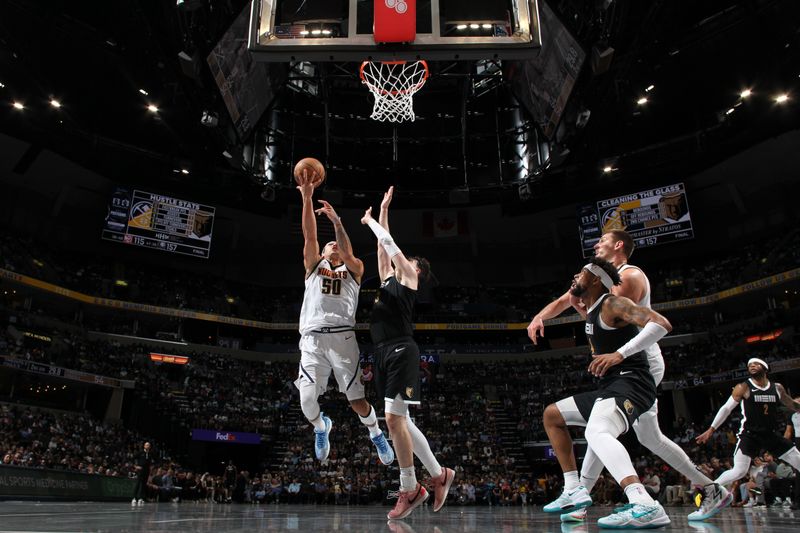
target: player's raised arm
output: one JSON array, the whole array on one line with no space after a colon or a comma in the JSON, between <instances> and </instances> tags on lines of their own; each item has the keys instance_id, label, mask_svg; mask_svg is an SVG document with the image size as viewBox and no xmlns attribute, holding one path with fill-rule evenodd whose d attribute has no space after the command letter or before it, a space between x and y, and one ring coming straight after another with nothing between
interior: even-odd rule
<instances>
[{"instance_id":1,"label":"player's raised arm","mask_svg":"<svg viewBox=\"0 0 800 533\"><path fill-rule=\"evenodd\" d=\"M394 272L398 282L412 290L416 290L418 286L418 276L416 267L406 258L395 242L391 234L372 217L372 209L370 206L366 211L361 220L362 224L368 225L378 239L379 244L390 258L394 266Z\"/></svg>"},{"instance_id":2,"label":"player's raised arm","mask_svg":"<svg viewBox=\"0 0 800 533\"><path fill-rule=\"evenodd\" d=\"M301 220L304 239L303 257L306 274L307 276L320 260L319 244L317 238L317 228L313 204L313 197L314 185L312 179L304 169L302 176L299 180L299 185L296 187L301 194L303 203Z\"/></svg>"},{"instance_id":3,"label":"player's raised arm","mask_svg":"<svg viewBox=\"0 0 800 533\"><path fill-rule=\"evenodd\" d=\"M544 321L556 317L573 305L573 298L568 291L559 298L548 304L537 313L533 318L527 329L528 336L535 345L538 343L538 337L544 337Z\"/></svg>"},{"instance_id":4,"label":"player's raised arm","mask_svg":"<svg viewBox=\"0 0 800 533\"><path fill-rule=\"evenodd\" d=\"M356 281L360 283L364 270L364 266L362 261L354 256L351 243L348 235L346 232L339 216L331 204L324 200L318 200L324 206L316 210L317 215L325 214L334 226L335 233L339 256L346 266L356 277Z\"/></svg>"},{"instance_id":5,"label":"player's raised arm","mask_svg":"<svg viewBox=\"0 0 800 533\"><path fill-rule=\"evenodd\" d=\"M391 275L392 271L391 259L382 245L379 242L377 252L379 275L382 282ZM385 194L381 203L379 217L379 223L388 233L389 231L388 210L393 197L393 192L394 188L392 185Z\"/></svg>"}]
</instances>

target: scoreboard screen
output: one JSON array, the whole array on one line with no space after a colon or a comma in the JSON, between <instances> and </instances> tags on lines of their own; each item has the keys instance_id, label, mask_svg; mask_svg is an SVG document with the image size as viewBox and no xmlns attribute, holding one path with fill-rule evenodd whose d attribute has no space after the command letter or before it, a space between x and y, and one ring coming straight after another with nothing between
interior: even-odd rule
<instances>
[{"instance_id":1,"label":"scoreboard screen","mask_svg":"<svg viewBox=\"0 0 800 533\"><path fill-rule=\"evenodd\" d=\"M679 183L603 200L590 204L579 205L577 209L580 239L584 258L593 256L593 247L603 233L616 229L626 230L633 239L636 247L646 247L694 237L686 191L683 183Z\"/></svg>"},{"instance_id":2,"label":"scoreboard screen","mask_svg":"<svg viewBox=\"0 0 800 533\"><path fill-rule=\"evenodd\" d=\"M129 188L117 187L111 200L102 233L102 239L154 249L205 258L209 258L215 212L215 207L176 198Z\"/></svg>"}]
</instances>

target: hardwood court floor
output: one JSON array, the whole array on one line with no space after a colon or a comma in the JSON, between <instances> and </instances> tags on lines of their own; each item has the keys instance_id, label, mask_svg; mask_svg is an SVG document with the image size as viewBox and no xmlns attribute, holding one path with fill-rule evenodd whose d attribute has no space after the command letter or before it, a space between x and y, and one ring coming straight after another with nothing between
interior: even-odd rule
<instances>
[{"instance_id":1,"label":"hardwood court floor","mask_svg":"<svg viewBox=\"0 0 800 533\"><path fill-rule=\"evenodd\" d=\"M602 531L596 525L597 518L607 513L609 508L591 508L587 524L572 525L560 524L558 515L544 514L539 507L524 507L504 508L447 506L435 515L428 506L418 510L405 521L388 523L385 516L390 508L377 506L361 507L262 505L218 505L188 502L177 504L147 504L141 507L131 507L129 503L112 503L24 502L0 501L0 533L13 532L162 532L273 532L424 533L520 532L567 533L585 533ZM800 531L800 512L771 509L728 509L707 523L689 523L686 518L689 508L667 508L673 523L662 530L676 533L691 532L722 533L786 533Z\"/></svg>"}]
</instances>

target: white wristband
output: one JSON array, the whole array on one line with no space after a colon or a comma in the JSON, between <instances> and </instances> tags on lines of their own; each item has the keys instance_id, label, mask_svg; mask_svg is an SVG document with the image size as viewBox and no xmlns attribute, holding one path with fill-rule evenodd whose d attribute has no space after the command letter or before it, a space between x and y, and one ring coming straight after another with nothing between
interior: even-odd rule
<instances>
[{"instance_id":1,"label":"white wristband","mask_svg":"<svg viewBox=\"0 0 800 533\"><path fill-rule=\"evenodd\" d=\"M369 219L368 225L378 239L380 243L386 251L390 258L392 258L401 253L401 251L394 241L390 233L377 222L373 219Z\"/></svg>"},{"instance_id":2,"label":"white wristband","mask_svg":"<svg viewBox=\"0 0 800 533\"><path fill-rule=\"evenodd\" d=\"M669 332L664 327L654 322L648 322L639 332L639 333L616 351L625 358L644 350L657 342Z\"/></svg>"}]
</instances>

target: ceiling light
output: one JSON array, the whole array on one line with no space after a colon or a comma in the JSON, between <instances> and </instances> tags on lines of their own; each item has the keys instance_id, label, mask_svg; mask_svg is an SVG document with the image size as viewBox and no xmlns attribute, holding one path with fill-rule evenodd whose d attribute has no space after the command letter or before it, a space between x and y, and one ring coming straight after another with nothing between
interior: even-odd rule
<instances>
[{"instance_id":1,"label":"ceiling light","mask_svg":"<svg viewBox=\"0 0 800 533\"><path fill-rule=\"evenodd\" d=\"M322 30L322 34L325 35L329 35L331 34L331 30L325 29L326 30Z\"/></svg>"},{"instance_id":2,"label":"ceiling light","mask_svg":"<svg viewBox=\"0 0 800 533\"><path fill-rule=\"evenodd\" d=\"M463 30L467 29L468 26L465 24L460 24L455 27L459 30Z\"/></svg>"},{"instance_id":3,"label":"ceiling light","mask_svg":"<svg viewBox=\"0 0 800 533\"><path fill-rule=\"evenodd\" d=\"M183 170L182 168L180 172L185 175L188 175L190 173L189 170L184 168Z\"/></svg>"},{"instance_id":4,"label":"ceiling light","mask_svg":"<svg viewBox=\"0 0 800 533\"><path fill-rule=\"evenodd\" d=\"M300 35L309 35L310 32L307 30L301 30L300 33Z\"/></svg>"},{"instance_id":5,"label":"ceiling light","mask_svg":"<svg viewBox=\"0 0 800 533\"><path fill-rule=\"evenodd\" d=\"M637 104L641 106L642 105L646 104L648 101L649 100L645 97L641 97L641 98L637 100Z\"/></svg>"},{"instance_id":6,"label":"ceiling light","mask_svg":"<svg viewBox=\"0 0 800 533\"><path fill-rule=\"evenodd\" d=\"M603 172L606 173L610 173L614 170L612 166L606 166L603 168Z\"/></svg>"},{"instance_id":7,"label":"ceiling light","mask_svg":"<svg viewBox=\"0 0 800 533\"><path fill-rule=\"evenodd\" d=\"M149 111L152 113L158 113L159 110L158 107L152 104L151 104L147 106L148 111Z\"/></svg>"},{"instance_id":8,"label":"ceiling light","mask_svg":"<svg viewBox=\"0 0 800 533\"><path fill-rule=\"evenodd\" d=\"M740 93L740 97L743 98L745 98L749 97L752 93L753 92L749 89L745 89Z\"/></svg>"},{"instance_id":9,"label":"ceiling light","mask_svg":"<svg viewBox=\"0 0 800 533\"><path fill-rule=\"evenodd\" d=\"M474 23L469 25L470 29L479 29L479 24Z\"/></svg>"},{"instance_id":10,"label":"ceiling light","mask_svg":"<svg viewBox=\"0 0 800 533\"><path fill-rule=\"evenodd\" d=\"M312 35L319 35L323 32L321 30L317 29L311 31Z\"/></svg>"},{"instance_id":11,"label":"ceiling light","mask_svg":"<svg viewBox=\"0 0 800 533\"><path fill-rule=\"evenodd\" d=\"M1 81L0 84L0 88L5 88L5 86Z\"/></svg>"},{"instance_id":12,"label":"ceiling light","mask_svg":"<svg viewBox=\"0 0 800 533\"><path fill-rule=\"evenodd\" d=\"M653 90L655 86L652 84L645 89L646 92L649 92Z\"/></svg>"},{"instance_id":13,"label":"ceiling light","mask_svg":"<svg viewBox=\"0 0 800 533\"><path fill-rule=\"evenodd\" d=\"M142 89L139 89L139 92L143 95L148 96L149 94L146 90Z\"/></svg>"},{"instance_id":14,"label":"ceiling light","mask_svg":"<svg viewBox=\"0 0 800 533\"><path fill-rule=\"evenodd\" d=\"M492 24L484 23L486 24L482 24L482 28L485 29L490 29L494 26Z\"/></svg>"},{"instance_id":15,"label":"ceiling light","mask_svg":"<svg viewBox=\"0 0 800 533\"><path fill-rule=\"evenodd\" d=\"M774 98L775 102L779 104L786 102L789 98L788 94L784 93L779 95Z\"/></svg>"},{"instance_id":16,"label":"ceiling light","mask_svg":"<svg viewBox=\"0 0 800 533\"><path fill-rule=\"evenodd\" d=\"M726 113L724 114L729 115L735 111L735 109L733 108L729 108L726 112Z\"/></svg>"},{"instance_id":17,"label":"ceiling light","mask_svg":"<svg viewBox=\"0 0 800 533\"><path fill-rule=\"evenodd\" d=\"M16 101L14 101L13 104L12 104L15 109L22 110L24 109L24 104L20 102Z\"/></svg>"},{"instance_id":18,"label":"ceiling light","mask_svg":"<svg viewBox=\"0 0 800 533\"><path fill-rule=\"evenodd\" d=\"M57 100L55 99L51 99L49 103L50 103L51 106L55 108L59 108L61 107L61 103Z\"/></svg>"}]
</instances>

